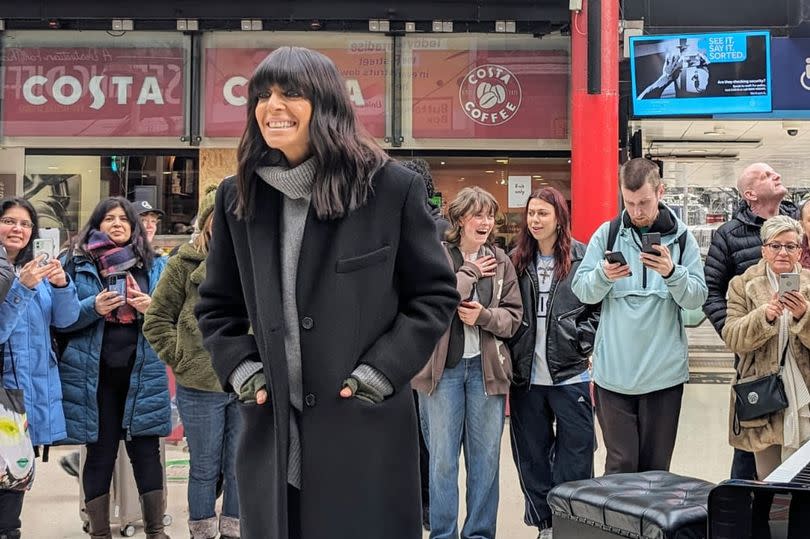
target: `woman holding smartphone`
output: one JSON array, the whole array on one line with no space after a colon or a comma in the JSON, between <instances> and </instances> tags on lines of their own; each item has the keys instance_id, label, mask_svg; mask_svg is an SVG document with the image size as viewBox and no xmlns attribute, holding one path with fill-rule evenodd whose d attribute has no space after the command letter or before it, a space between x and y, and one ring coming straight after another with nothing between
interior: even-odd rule
<instances>
[{"instance_id":1,"label":"woman holding smartphone","mask_svg":"<svg viewBox=\"0 0 810 539\"><path fill-rule=\"evenodd\" d=\"M810 298L810 272L799 265L803 232L800 223L787 216L777 216L766 220L761 229L762 261L731 280L728 295L727 316L722 335L730 350L738 356L736 382L745 382L781 371L788 407L783 410L747 421L739 421L735 413L736 399L732 398L730 413L729 442L736 448L754 453L758 479L763 480L788 456L810 439L810 318L807 311Z\"/></svg>"},{"instance_id":2,"label":"woman holding smartphone","mask_svg":"<svg viewBox=\"0 0 810 539\"><path fill-rule=\"evenodd\" d=\"M586 251L586 246L571 237L569 206L562 194L554 188L543 188L533 192L527 202L524 221L518 234L517 247L510 255L518 275L523 306L523 322L518 332L509 342L514 371L510 396L510 430L513 456L524 495L524 521L540 530L540 539L551 537L551 511L546 500L549 490L560 483L593 477L594 421L590 389L589 356L592 350L601 306L583 304L572 292L571 281Z\"/></svg>"},{"instance_id":3,"label":"woman holding smartphone","mask_svg":"<svg viewBox=\"0 0 810 539\"><path fill-rule=\"evenodd\" d=\"M159 437L168 435L171 428L168 382L165 367L142 334L143 314L151 303L151 296L166 262L150 248L146 234L131 203L122 197L111 197L101 201L93 211L88 222L78 234L73 250L66 255L65 266L76 283L81 309L78 320L67 329L67 346L63 353L60 371L64 392L68 435L65 444L86 444L87 454L81 479L92 538L110 538L109 493L119 442L123 437L131 461L140 498L146 534L149 539L165 539L163 519L165 510L162 466L159 448Z\"/></svg>"},{"instance_id":4,"label":"woman holding smartphone","mask_svg":"<svg viewBox=\"0 0 810 539\"><path fill-rule=\"evenodd\" d=\"M449 229L444 253L448 264L455 270L458 291L462 299L449 328L439 342L426 366L412 381L412 385L420 394L420 405L427 420L429 435L430 536L442 538L458 537L458 471L460 450L463 444L467 474L467 514L460 537L492 538L496 537L500 443L504 423L505 401L512 375L510 353L503 341L511 337L519 327L522 314L520 292L514 267L505 252L489 242L498 206L496 199L482 188L463 188L448 207Z\"/></svg>"},{"instance_id":5,"label":"woman holding smartphone","mask_svg":"<svg viewBox=\"0 0 810 539\"><path fill-rule=\"evenodd\" d=\"M65 419L62 408L62 394L55 354L51 347L50 327L65 327L75 322L79 314L79 305L74 284L66 275L59 261L53 259L44 264L43 257L33 258L33 240L38 234L38 220L36 211L27 200L19 198L7 198L0 201L0 242L5 248L8 262L14 269L10 288L0 306L0 342L3 346L2 357L2 382L4 387L11 389L23 389L24 401L31 441L34 446L50 445L66 436ZM20 538L20 520L24 491L0 490L0 537Z\"/></svg>"}]
</instances>

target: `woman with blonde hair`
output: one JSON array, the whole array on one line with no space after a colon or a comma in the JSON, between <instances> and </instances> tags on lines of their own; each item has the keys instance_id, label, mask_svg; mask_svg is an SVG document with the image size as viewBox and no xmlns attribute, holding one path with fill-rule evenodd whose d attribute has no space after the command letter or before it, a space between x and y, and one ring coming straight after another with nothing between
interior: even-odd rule
<instances>
[{"instance_id":1,"label":"woman with blonde hair","mask_svg":"<svg viewBox=\"0 0 810 539\"><path fill-rule=\"evenodd\" d=\"M200 205L197 221L200 229L193 242L181 245L176 255L170 258L144 319L144 334L159 356L174 372L177 382L177 402L190 452L190 471L187 495L189 510L189 528L192 539L213 539L219 531L223 539L240 538L239 503L235 477L236 445L241 428L241 418L238 411L238 400L235 394L223 392L213 369L210 356L203 347L201 336L193 310L199 299L198 287L206 275L206 262L213 221L213 210L216 192L214 188L206 194ZM216 513L217 484L221 475L224 479L222 511L218 523Z\"/></svg>"},{"instance_id":2,"label":"woman with blonde hair","mask_svg":"<svg viewBox=\"0 0 810 539\"><path fill-rule=\"evenodd\" d=\"M758 478L764 479L789 455L810 438L810 328L808 310L810 295L810 272L799 265L803 232L800 223L787 216L776 216L765 221L761 230L763 260L730 282L726 322L723 331L723 338L731 350L739 356L736 383L743 383L781 372L788 408L749 420L739 420L740 405L732 392L732 398L729 439L733 447L754 453ZM800 277L798 291L780 291L780 274L795 273Z\"/></svg>"},{"instance_id":3,"label":"woman with blonde hair","mask_svg":"<svg viewBox=\"0 0 810 539\"><path fill-rule=\"evenodd\" d=\"M449 228L445 245L445 254L456 275L457 289L462 299L449 328L439 341L428 363L411 383L420 394L420 404L429 429L430 476L430 538L458 538L458 475L459 453L463 445L467 475L467 515L461 534L465 538L494 538L496 534L500 444L504 423L505 397L508 392L512 375L510 352L504 342L516 332L522 318L522 305L515 268L506 253L489 242L499 204L491 194L477 187L462 189L448 207Z\"/></svg>"}]
</instances>

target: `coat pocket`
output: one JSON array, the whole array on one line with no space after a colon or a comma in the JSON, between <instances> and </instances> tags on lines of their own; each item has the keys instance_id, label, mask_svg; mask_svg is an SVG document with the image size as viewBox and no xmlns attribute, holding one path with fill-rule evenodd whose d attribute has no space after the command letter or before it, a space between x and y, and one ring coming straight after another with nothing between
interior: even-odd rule
<instances>
[{"instance_id":1,"label":"coat pocket","mask_svg":"<svg viewBox=\"0 0 810 539\"><path fill-rule=\"evenodd\" d=\"M382 247L355 257L340 259L336 262L336 273L347 273L357 271L384 262L389 258L391 250L391 245L385 245Z\"/></svg>"}]
</instances>

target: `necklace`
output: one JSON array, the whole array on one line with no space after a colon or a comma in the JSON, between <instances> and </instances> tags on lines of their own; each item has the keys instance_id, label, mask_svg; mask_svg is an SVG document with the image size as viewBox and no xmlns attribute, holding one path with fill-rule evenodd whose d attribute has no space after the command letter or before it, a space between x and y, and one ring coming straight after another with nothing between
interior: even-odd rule
<instances>
[{"instance_id":1,"label":"necklace","mask_svg":"<svg viewBox=\"0 0 810 539\"><path fill-rule=\"evenodd\" d=\"M543 283L552 274L552 270L554 266L554 259L552 256L547 263L543 263L543 257L539 255L537 263L538 273Z\"/></svg>"}]
</instances>

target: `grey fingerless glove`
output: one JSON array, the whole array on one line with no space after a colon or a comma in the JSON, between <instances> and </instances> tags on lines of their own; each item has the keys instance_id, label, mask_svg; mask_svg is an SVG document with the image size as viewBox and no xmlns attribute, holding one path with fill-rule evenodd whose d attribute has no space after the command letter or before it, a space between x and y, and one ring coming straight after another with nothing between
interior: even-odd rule
<instances>
[{"instance_id":1,"label":"grey fingerless glove","mask_svg":"<svg viewBox=\"0 0 810 539\"><path fill-rule=\"evenodd\" d=\"M256 394L259 390L264 389L266 390L266 379L263 371L258 371L248 378L242 385L239 392L239 400L244 403L256 403Z\"/></svg>"},{"instance_id":2,"label":"grey fingerless glove","mask_svg":"<svg viewBox=\"0 0 810 539\"><path fill-rule=\"evenodd\" d=\"M374 404L382 402L385 398L393 393L393 387L386 377L376 369L366 364L360 364L343 383L343 387L349 387L352 392L353 396L361 400Z\"/></svg>"}]
</instances>

